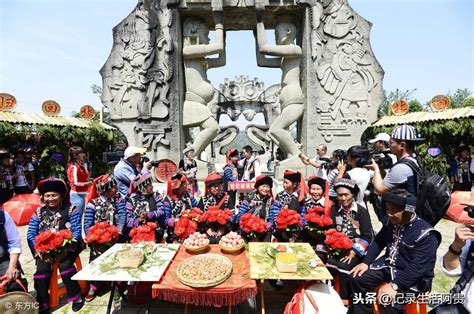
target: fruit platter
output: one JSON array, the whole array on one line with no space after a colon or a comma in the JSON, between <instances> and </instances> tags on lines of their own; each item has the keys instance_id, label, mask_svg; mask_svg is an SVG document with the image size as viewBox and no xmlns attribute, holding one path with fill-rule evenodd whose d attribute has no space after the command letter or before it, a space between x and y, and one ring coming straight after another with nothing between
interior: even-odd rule
<instances>
[{"instance_id":1,"label":"fruit platter","mask_svg":"<svg viewBox=\"0 0 474 314\"><path fill-rule=\"evenodd\" d=\"M210 242L206 235L198 232L194 232L196 233L191 234L188 238L184 240L183 245L188 252L191 253L201 253L207 251Z\"/></svg>"},{"instance_id":2,"label":"fruit platter","mask_svg":"<svg viewBox=\"0 0 474 314\"><path fill-rule=\"evenodd\" d=\"M216 286L222 283L230 277L232 273L232 263L228 257L216 254L204 254L202 255L192 256L180 263L177 269L176 274L180 282L187 286L199 288Z\"/></svg>"},{"instance_id":3,"label":"fruit platter","mask_svg":"<svg viewBox=\"0 0 474 314\"><path fill-rule=\"evenodd\" d=\"M235 253L240 252L245 245L245 243L241 236L235 232L231 232L226 235L222 237L219 243L221 250L225 253Z\"/></svg>"}]
</instances>

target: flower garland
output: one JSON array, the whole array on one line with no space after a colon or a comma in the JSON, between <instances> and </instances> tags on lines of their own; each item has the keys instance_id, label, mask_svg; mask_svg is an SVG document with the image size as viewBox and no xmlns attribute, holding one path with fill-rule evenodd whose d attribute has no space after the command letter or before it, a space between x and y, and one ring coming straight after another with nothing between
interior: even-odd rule
<instances>
[{"instance_id":1,"label":"flower garland","mask_svg":"<svg viewBox=\"0 0 474 314\"><path fill-rule=\"evenodd\" d=\"M148 222L145 224L143 224L137 227L132 228L130 232L130 236L132 237L130 243L135 244L142 242L156 242L155 233L157 226L157 224L152 222Z\"/></svg>"},{"instance_id":2,"label":"flower garland","mask_svg":"<svg viewBox=\"0 0 474 314\"><path fill-rule=\"evenodd\" d=\"M70 229L64 229L59 231L51 230L52 229L41 232L35 238L35 242L34 247L40 258L44 261L49 262L53 262L60 261L60 259L64 258L67 253L67 249L71 243L75 241L73 237L72 233Z\"/></svg>"},{"instance_id":3,"label":"flower garland","mask_svg":"<svg viewBox=\"0 0 474 314\"><path fill-rule=\"evenodd\" d=\"M263 234L267 231L266 221L256 216L251 213L247 213L243 215L242 216L240 220L240 226L245 234L249 237L252 238L256 238Z\"/></svg>"},{"instance_id":4,"label":"flower garland","mask_svg":"<svg viewBox=\"0 0 474 314\"><path fill-rule=\"evenodd\" d=\"M313 231L321 235L322 234L333 225L333 220L328 216L324 214L324 208L322 207L317 206L310 208L307 212L304 217L306 221L305 229L310 230L308 231Z\"/></svg>"},{"instance_id":5,"label":"flower garland","mask_svg":"<svg viewBox=\"0 0 474 314\"><path fill-rule=\"evenodd\" d=\"M336 257L340 255L345 251L353 247L353 243L351 239L347 235L343 233L337 232L336 229L329 229L324 233L326 237L325 243L327 248L331 255Z\"/></svg>"},{"instance_id":6,"label":"flower garland","mask_svg":"<svg viewBox=\"0 0 474 314\"><path fill-rule=\"evenodd\" d=\"M286 207L280 211L275 221L277 230L285 231L291 233L292 233L296 232L300 230L302 226L302 223L301 216L297 211L289 209Z\"/></svg>"},{"instance_id":7,"label":"flower garland","mask_svg":"<svg viewBox=\"0 0 474 314\"><path fill-rule=\"evenodd\" d=\"M93 250L100 251L104 251L114 245L118 239L118 229L116 226L112 225L107 221L102 221L104 222L99 222L94 225L89 229L88 234L85 239L86 241Z\"/></svg>"}]
</instances>

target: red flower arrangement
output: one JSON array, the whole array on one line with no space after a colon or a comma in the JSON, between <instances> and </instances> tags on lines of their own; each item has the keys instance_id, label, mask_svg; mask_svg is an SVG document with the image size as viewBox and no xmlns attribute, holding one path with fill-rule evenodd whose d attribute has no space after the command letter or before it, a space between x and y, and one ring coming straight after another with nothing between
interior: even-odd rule
<instances>
[{"instance_id":1,"label":"red flower arrangement","mask_svg":"<svg viewBox=\"0 0 474 314\"><path fill-rule=\"evenodd\" d=\"M243 231L248 237L253 238L257 238L261 235L265 233L267 230L266 221L250 213L247 213L243 215L242 216L240 220L240 225Z\"/></svg>"},{"instance_id":2,"label":"red flower arrangement","mask_svg":"<svg viewBox=\"0 0 474 314\"><path fill-rule=\"evenodd\" d=\"M67 251L70 244L75 241L72 234L71 230L67 229L64 229L59 231L49 230L44 231L38 234L35 238L35 242L34 247L39 256L43 261L48 262L59 262L67 255Z\"/></svg>"},{"instance_id":3,"label":"red flower arrangement","mask_svg":"<svg viewBox=\"0 0 474 314\"><path fill-rule=\"evenodd\" d=\"M304 217L306 221L305 229L309 231L318 233L319 234L323 234L325 230L326 230L333 225L333 220L328 216L324 214L324 208L317 206L310 208L307 212Z\"/></svg>"},{"instance_id":4,"label":"red flower arrangement","mask_svg":"<svg viewBox=\"0 0 474 314\"><path fill-rule=\"evenodd\" d=\"M156 227L157 229L157 224L152 222L147 222L147 223L131 229L130 233L130 237L132 237L130 243L135 244L142 242L156 242L155 233Z\"/></svg>"},{"instance_id":5,"label":"red flower arrangement","mask_svg":"<svg viewBox=\"0 0 474 314\"><path fill-rule=\"evenodd\" d=\"M216 206L210 206L208 210L203 214L201 216L199 220L201 222L205 222L210 225L214 225L217 224L223 226L227 224L231 219L233 214L233 212L227 208L226 208L222 210L220 209Z\"/></svg>"},{"instance_id":6,"label":"red flower arrangement","mask_svg":"<svg viewBox=\"0 0 474 314\"><path fill-rule=\"evenodd\" d=\"M325 242L327 248L331 255L338 257L342 253L352 248L353 246L353 242L346 234L338 232L334 229L330 229L325 232L326 239Z\"/></svg>"},{"instance_id":7,"label":"red flower arrangement","mask_svg":"<svg viewBox=\"0 0 474 314\"><path fill-rule=\"evenodd\" d=\"M302 226L302 223L301 216L297 211L289 209L286 207L280 211L275 221L276 225L276 228L280 230L292 233L299 231Z\"/></svg>"},{"instance_id":8,"label":"red flower arrangement","mask_svg":"<svg viewBox=\"0 0 474 314\"><path fill-rule=\"evenodd\" d=\"M99 253L105 252L109 248L115 244L118 239L118 228L106 221L102 221L104 222L99 222L89 228L88 234L85 240L93 250Z\"/></svg>"},{"instance_id":9,"label":"red flower arrangement","mask_svg":"<svg viewBox=\"0 0 474 314\"><path fill-rule=\"evenodd\" d=\"M203 212L198 208L194 208L190 210L184 210L181 214L180 218L177 221L174 228L174 233L181 239L186 239L197 230L199 220Z\"/></svg>"}]
</instances>

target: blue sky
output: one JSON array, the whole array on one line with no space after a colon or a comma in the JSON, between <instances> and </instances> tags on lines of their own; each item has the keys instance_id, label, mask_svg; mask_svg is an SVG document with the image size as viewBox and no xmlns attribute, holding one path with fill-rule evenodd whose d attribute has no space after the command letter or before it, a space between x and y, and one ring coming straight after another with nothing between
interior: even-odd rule
<instances>
[{"instance_id":1,"label":"blue sky","mask_svg":"<svg viewBox=\"0 0 474 314\"><path fill-rule=\"evenodd\" d=\"M63 115L68 115L85 104L92 104L97 110L101 105L98 97L92 94L90 86L94 84L101 85L101 78L98 72L109 55L112 44L112 28L130 13L136 4L136 0L0 0L0 92L12 93L18 99L17 111L40 112L41 103L47 99L54 99L61 104ZM413 96L424 103L433 96L460 88L474 89L474 26L473 21L474 9L472 0L348 0L359 15L372 22L371 43L376 56L385 71L384 88L388 90L403 89L417 89ZM274 69L257 68L255 59L254 40L251 32L228 32L227 37L227 64L225 68L213 69L208 72L209 78L216 87L227 77L243 74L259 78L267 87L279 81L281 71Z\"/></svg>"}]
</instances>

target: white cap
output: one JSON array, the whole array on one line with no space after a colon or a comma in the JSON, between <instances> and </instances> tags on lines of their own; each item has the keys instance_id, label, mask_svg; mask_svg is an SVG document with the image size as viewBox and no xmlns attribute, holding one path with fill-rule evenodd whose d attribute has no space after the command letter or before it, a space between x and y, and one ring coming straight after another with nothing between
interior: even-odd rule
<instances>
[{"instance_id":1,"label":"white cap","mask_svg":"<svg viewBox=\"0 0 474 314\"><path fill-rule=\"evenodd\" d=\"M137 154L142 154L146 152L146 148L136 147L130 146L132 147L127 147L124 153L124 159L127 159Z\"/></svg>"},{"instance_id":2,"label":"white cap","mask_svg":"<svg viewBox=\"0 0 474 314\"><path fill-rule=\"evenodd\" d=\"M389 142L390 140L390 135L386 133L380 133L378 134L377 134L375 139L369 140L369 143L375 143L380 141Z\"/></svg>"}]
</instances>

